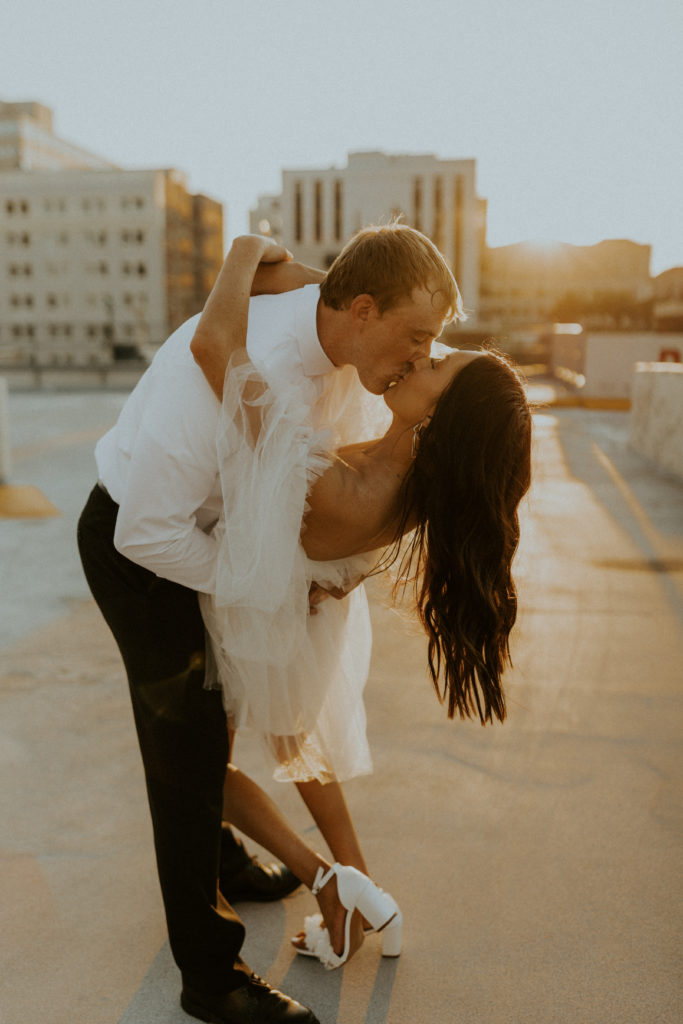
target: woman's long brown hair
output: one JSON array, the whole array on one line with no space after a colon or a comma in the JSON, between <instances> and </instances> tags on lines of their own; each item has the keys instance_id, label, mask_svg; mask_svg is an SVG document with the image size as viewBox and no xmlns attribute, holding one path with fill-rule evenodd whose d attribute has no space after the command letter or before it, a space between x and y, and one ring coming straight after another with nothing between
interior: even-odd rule
<instances>
[{"instance_id":1,"label":"woman's long brown hair","mask_svg":"<svg viewBox=\"0 0 683 1024\"><path fill-rule=\"evenodd\" d=\"M517 595L510 568L519 542L518 504L530 485L531 415L520 374L501 354L490 352L464 366L440 398L429 423L422 432L413 465L403 484L399 538L416 523L415 530L401 561L399 588L407 579L415 584L418 613L428 635L428 660L431 677L439 699L447 705L449 718L478 716L482 724L506 718L506 708L501 676L510 659L509 636L517 616Z\"/></svg>"}]
</instances>

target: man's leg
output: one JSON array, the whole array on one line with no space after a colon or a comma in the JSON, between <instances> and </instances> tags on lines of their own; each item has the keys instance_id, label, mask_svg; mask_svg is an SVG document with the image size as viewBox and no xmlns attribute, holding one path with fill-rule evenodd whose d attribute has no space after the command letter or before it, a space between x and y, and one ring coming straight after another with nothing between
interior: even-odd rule
<instances>
[{"instance_id":1,"label":"man's leg","mask_svg":"<svg viewBox=\"0 0 683 1024\"><path fill-rule=\"evenodd\" d=\"M183 977L181 1004L188 1014L218 1024L320 1024L312 1012L253 975L239 957L245 927L217 889L223 786L228 758L228 733L219 691L204 690L204 630L196 594L155 576L119 555L112 544L118 506L98 486L92 492L79 521L78 540L85 573L94 596L119 645L127 671L148 790L159 873L172 951Z\"/></svg>"},{"instance_id":2,"label":"man's leg","mask_svg":"<svg viewBox=\"0 0 683 1024\"><path fill-rule=\"evenodd\" d=\"M160 880L172 951L186 982L203 991L228 991L244 983L245 972L239 965L239 953L244 935L243 924L217 891L221 827L222 791L228 755L227 728L219 692L204 689L204 631L196 593L160 578L117 553L112 542L118 506L101 490L95 487L80 520L78 534L84 570L94 596L117 641L125 663L146 778Z\"/></svg>"}]
</instances>

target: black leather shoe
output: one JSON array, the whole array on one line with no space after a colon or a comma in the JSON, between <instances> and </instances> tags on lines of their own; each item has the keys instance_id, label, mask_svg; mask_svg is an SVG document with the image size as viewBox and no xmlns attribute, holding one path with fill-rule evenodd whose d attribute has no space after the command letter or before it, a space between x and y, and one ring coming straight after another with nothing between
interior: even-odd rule
<instances>
[{"instance_id":1,"label":"black leather shoe","mask_svg":"<svg viewBox=\"0 0 683 1024\"><path fill-rule=\"evenodd\" d=\"M225 995L206 995L184 986L179 1000L185 1012L209 1024L320 1024L319 1020L310 1010L271 987L262 978L252 974L246 984Z\"/></svg>"},{"instance_id":2,"label":"black leather shoe","mask_svg":"<svg viewBox=\"0 0 683 1024\"><path fill-rule=\"evenodd\" d=\"M287 868L278 864L262 865L256 857L252 857L246 865L238 872L220 880L220 892L231 903L242 901L265 902L279 900L299 887L302 882Z\"/></svg>"}]
</instances>

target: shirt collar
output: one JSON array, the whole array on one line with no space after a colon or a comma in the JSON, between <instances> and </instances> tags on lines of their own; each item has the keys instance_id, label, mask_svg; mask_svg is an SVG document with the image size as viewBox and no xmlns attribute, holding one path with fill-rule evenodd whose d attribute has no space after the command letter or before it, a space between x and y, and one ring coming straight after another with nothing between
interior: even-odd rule
<instances>
[{"instance_id":1,"label":"shirt collar","mask_svg":"<svg viewBox=\"0 0 683 1024\"><path fill-rule=\"evenodd\" d=\"M316 322L317 307L320 296L320 287L316 284L309 284L296 291L296 338L301 358L304 375L311 377L328 374L337 369L323 350L318 337Z\"/></svg>"}]
</instances>

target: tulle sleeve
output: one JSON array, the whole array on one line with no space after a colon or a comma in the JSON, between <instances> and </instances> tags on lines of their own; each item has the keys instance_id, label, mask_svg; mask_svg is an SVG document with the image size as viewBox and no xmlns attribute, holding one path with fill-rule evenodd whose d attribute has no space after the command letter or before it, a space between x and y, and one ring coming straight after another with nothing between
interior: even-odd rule
<instances>
[{"instance_id":1,"label":"tulle sleeve","mask_svg":"<svg viewBox=\"0 0 683 1024\"><path fill-rule=\"evenodd\" d=\"M276 777L300 779L337 777L341 779L372 770L366 739L362 691L368 671L371 640L367 603L362 586L342 601L325 600L316 616L309 616L308 593L312 580L342 586L361 574L369 559L319 563L308 560L299 540L310 484L329 464L330 432L311 428L311 409L318 396L310 379L282 380L270 385L244 356L232 362L227 374L216 447L225 512L216 527L218 550L216 595L199 597L215 663L214 685L222 687L226 711L234 728L249 728L263 737L277 761Z\"/></svg>"}]
</instances>

